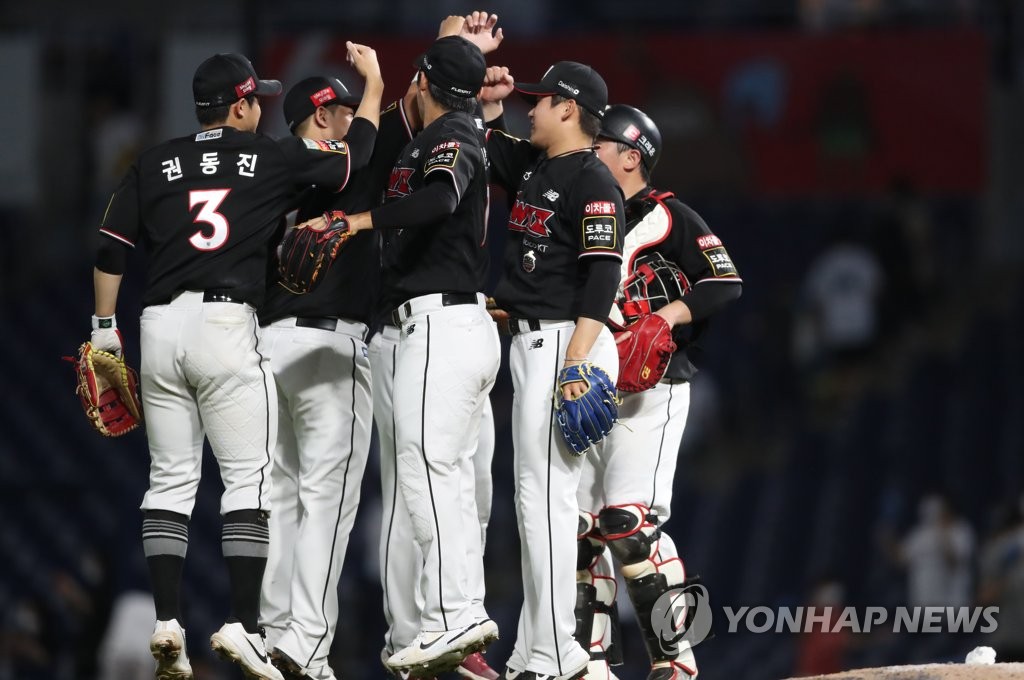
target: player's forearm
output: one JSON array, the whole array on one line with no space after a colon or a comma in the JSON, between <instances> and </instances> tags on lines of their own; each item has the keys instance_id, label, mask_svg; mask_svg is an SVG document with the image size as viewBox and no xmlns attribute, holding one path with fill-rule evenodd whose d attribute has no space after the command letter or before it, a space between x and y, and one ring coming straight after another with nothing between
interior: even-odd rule
<instances>
[{"instance_id":1,"label":"player's forearm","mask_svg":"<svg viewBox=\"0 0 1024 680\"><path fill-rule=\"evenodd\" d=\"M691 323L693 319L690 308L680 300L676 300L656 311L655 313L663 318L671 326L682 325Z\"/></svg>"},{"instance_id":2,"label":"player's forearm","mask_svg":"<svg viewBox=\"0 0 1024 680\"><path fill-rule=\"evenodd\" d=\"M742 292L742 283L738 281L728 281L717 280L695 285L683 298L672 303L681 305L686 308L687 319L675 323L687 323L701 321L713 315L730 303L740 297ZM669 322L674 322L666 317Z\"/></svg>"},{"instance_id":3,"label":"player's forearm","mask_svg":"<svg viewBox=\"0 0 1024 680\"><path fill-rule=\"evenodd\" d=\"M122 278L122 274L111 274L94 267L95 316L107 317L115 315L118 293Z\"/></svg>"},{"instance_id":4,"label":"player's forearm","mask_svg":"<svg viewBox=\"0 0 1024 680\"><path fill-rule=\"evenodd\" d=\"M489 124L503 116L503 105L501 101L491 101L481 100L482 117L485 123ZM505 129L503 122L500 127L496 125L489 125L489 127L500 129Z\"/></svg>"},{"instance_id":5,"label":"player's forearm","mask_svg":"<svg viewBox=\"0 0 1024 680\"><path fill-rule=\"evenodd\" d=\"M363 118L370 122L375 128L379 128L379 120L382 100L384 89L384 84L382 78L377 76L368 78L365 83L363 94L360 104L353 117Z\"/></svg>"},{"instance_id":6,"label":"player's forearm","mask_svg":"<svg viewBox=\"0 0 1024 680\"><path fill-rule=\"evenodd\" d=\"M576 325L566 350L565 363L576 363L587 360L592 349L604 325L603 323L594 319L583 317L578 317Z\"/></svg>"}]
</instances>

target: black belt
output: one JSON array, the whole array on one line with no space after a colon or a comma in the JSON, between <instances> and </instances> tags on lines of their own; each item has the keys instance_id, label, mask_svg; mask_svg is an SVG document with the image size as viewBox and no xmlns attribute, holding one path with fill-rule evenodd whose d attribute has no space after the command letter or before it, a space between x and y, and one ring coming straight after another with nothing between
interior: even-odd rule
<instances>
[{"instance_id":1,"label":"black belt","mask_svg":"<svg viewBox=\"0 0 1024 680\"><path fill-rule=\"evenodd\" d=\"M441 305L446 307L455 305L478 304L478 297L476 293L445 292L447 293L441 293ZM391 315L392 325L401 326L401 312L404 311L407 317L412 314L412 306L410 302L406 302L393 311Z\"/></svg>"},{"instance_id":2,"label":"black belt","mask_svg":"<svg viewBox=\"0 0 1024 680\"><path fill-rule=\"evenodd\" d=\"M523 319L509 318L507 319L501 319L496 321L497 326L499 333L508 336L513 336L522 332L527 332L522 329L520 323L525 322L530 332L541 330L540 320L534 319Z\"/></svg>"},{"instance_id":3,"label":"black belt","mask_svg":"<svg viewBox=\"0 0 1024 680\"><path fill-rule=\"evenodd\" d=\"M313 328L333 332L337 330L338 322L338 318L328 317L296 317L295 327Z\"/></svg>"},{"instance_id":4,"label":"black belt","mask_svg":"<svg viewBox=\"0 0 1024 680\"><path fill-rule=\"evenodd\" d=\"M235 298L225 292L216 290L208 290L203 292L203 302L227 303L244 304L243 300Z\"/></svg>"}]
</instances>

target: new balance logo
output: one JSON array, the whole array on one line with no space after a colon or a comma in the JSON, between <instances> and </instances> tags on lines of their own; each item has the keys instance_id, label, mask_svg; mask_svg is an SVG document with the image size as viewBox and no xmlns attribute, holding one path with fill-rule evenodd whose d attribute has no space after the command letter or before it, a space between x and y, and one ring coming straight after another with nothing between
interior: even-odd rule
<instances>
[{"instance_id":1,"label":"new balance logo","mask_svg":"<svg viewBox=\"0 0 1024 680\"><path fill-rule=\"evenodd\" d=\"M553 202L557 200L560 194L553 190L547 190L543 195L543 197Z\"/></svg>"},{"instance_id":2,"label":"new balance logo","mask_svg":"<svg viewBox=\"0 0 1024 680\"><path fill-rule=\"evenodd\" d=\"M544 342L543 338L539 338L532 341L529 348L531 350L541 348L543 347L543 342Z\"/></svg>"},{"instance_id":3,"label":"new balance logo","mask_svg":"<svg viewBox=\"0 0 1024 680\"><path fill-rule=\"evenodd\" d=\"M411 324L407 327L406 332L407 336L411 336L414 333L415 329L415 324Z\"/></svg>"}]
</instances>

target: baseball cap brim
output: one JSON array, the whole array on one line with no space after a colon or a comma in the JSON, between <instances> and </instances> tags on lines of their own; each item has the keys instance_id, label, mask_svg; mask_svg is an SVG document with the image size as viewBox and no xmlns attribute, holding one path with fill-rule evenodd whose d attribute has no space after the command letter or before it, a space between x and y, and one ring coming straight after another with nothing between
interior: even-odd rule
<instances>
[{"instance_id":1,"label":"baseball cap brim","mask_svg":"<svg viewBox=\"0 0 1024 680\"><path fill-rule=\"evenodd\" d=\"M517 83L514 87L515 91L528 100L535 101L540 97L551 96L558 94L549 87L540 83Z\"/></svg>"},{"instance_id":2,"label":"baseball cap brim","mask_svg":"<svg viewBox=\"0 0 1024 680\"><path fill-rule=\"evenodd\" d=\"M261 96L276 96L281 94L283 90L281 82L277 80L257 80L257 85L254 94Z\"/></svg>"}]
</instances>

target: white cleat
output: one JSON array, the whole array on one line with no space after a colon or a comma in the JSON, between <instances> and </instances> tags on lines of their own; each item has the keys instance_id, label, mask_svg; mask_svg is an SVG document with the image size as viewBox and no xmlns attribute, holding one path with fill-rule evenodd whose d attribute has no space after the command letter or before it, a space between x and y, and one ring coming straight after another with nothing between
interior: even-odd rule
<instances>
[{"instance_id":1,"label":"white cleat","mask_svg":"<svg viewBox=\"0 0 1024 680\"><path fill-rule=\"evenodd\" d=\"M418 634L412 644L396 653L389 658L386 665L398 674L408 672L411 677L427 677L455 669L469 655L479 651L498 638L498 627L491 619L482 619L464 627L448 631L424 631Z\"/></svg>"},{"instance_id":2,"label":"white cleat","mask_svg":"<svg viewBox=\"0 0 1024 680\"><path fill-rule=\"evenodd\" d=\"M284 680L283 674L270 663L262 633L248 634L240 622L225 624L211 636L211 648L222 658L238 665L246 676L252 680Z\"/></svg>"},{"instance_id":3,"label":"white cleat","mask_svg":"<svg viewBox=\"0 0 1024 680\"><path fill-rule=\"evenodd\" d=\"M186 650L185 632L176 619L166 621L157 621L150 643L150 650L157 663L155 674L156 680L193 680L193 674Z\"/></svg>"}]
</instances>

